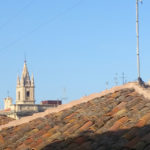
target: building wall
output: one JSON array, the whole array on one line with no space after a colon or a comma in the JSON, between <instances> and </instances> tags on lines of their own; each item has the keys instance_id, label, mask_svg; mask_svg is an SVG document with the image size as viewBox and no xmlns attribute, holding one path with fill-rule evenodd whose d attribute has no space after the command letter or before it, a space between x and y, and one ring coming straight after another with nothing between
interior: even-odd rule
<instances>
[{"instance_id":1,"label":"building wall","mask_svg":"<svg viewBox=\"0 0 150 150\"><path fill-rule=\"evenodd\" d=\"M16 90L16 104L34 104L35 103L34 98L34 87L17 87ZM29 96L27 96L27 92L29 92ZM19 98L20 96L20 100Z\"/></svg>"},{"instance_id":2,"label":"building wall","mask_svg":"<svg viewBox=\"0 0 150 150\"><path fill-rule=\"evenodd\" d=\"M35 104L13 104L15 105L11 105L11 113L8 115L6 116L8 116L15 119L20 119L22 117L29 116L33 114L38 112L42 112L50 108L53 108L57 106L53 105L49 105Z\"/></svg>"},{"instance_id":3,"label":"building wall","mask_svg":"<svg viewBox=\"0 0 150 150\"><path fill-rule=\"evenodd\" d=\"M8 97L4 99L4 109L7 109L11 107L12 103L12 98L10 97Z\"/></svg>"}]
</instances>

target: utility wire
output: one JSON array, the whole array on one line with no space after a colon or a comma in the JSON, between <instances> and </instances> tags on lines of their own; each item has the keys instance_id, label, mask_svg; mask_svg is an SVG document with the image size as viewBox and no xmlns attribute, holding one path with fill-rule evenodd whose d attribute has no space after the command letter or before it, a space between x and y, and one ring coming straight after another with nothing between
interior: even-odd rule
<instances>
[{"instance_id":1,"label":"utility wire","mask_svg":"<svg viewBox=\"0 0 150 150\"><path fill-rule=\"evenodd\" d=\"M1 25L0 26L0 30L7 26L9 23L10 25L10 21L11 22L20 15L23 11L29 7L30 7L30 6L33 2L35 0L30 0L30 2L28 3L20 10L13 16L6 21L6 22Z\"/></svg>"},{"instance_id":2,"label":"utility wire","mask_svg":"<svg viewBox=\"0 0 150 150\"><path fill-rule=\"evenodd\" d=\"M27 38L27 37L41 28L47 25L48 24L53 22L59 18L65 15L80 5L83 0L79 0L77 3L63 11L63 12L58 13L57 15L50 19L48 21L41 24L36 27L28 33L22 36L21 36L17 39L5 46L6 47L0 48L0 53L4 50L9 48L17 43L23 39Z\"/></svg>"}]
</instances>

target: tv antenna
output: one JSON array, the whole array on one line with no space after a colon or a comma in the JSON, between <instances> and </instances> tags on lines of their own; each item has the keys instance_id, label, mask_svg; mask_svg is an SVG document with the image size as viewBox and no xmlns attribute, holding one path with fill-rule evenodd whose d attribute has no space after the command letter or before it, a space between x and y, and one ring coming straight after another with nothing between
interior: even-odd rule
<instances>
[{"instance_id":1,"label":"tv antenna","mask_svg":"<svg viewBox=\"0 0 150 150\"><path fill-rule=\"evenodd\" d=\"M140 62L139 49L139 2L143 3L142 2L142 0L136 0L136 28L137 42L137 65L138 79L139 84L142 85L143 83L140 73Z\"/></svg>"},{"instance_id":2,"label":"tv antenna","mask_svg":"<svg viewBox=\"0 0 150 150\"><path fill-rule=\"evenodd\" d=\"M116 73L114 78L114 82L117 87L118 84L118 73Z\"/></svg>"},{"instance_id":3,"label":"tv antenna","mask_svg":"<svg viewBox=\"0 0 150 150\"><path fill-rule=\"evenodd\" d=\"M125 84L126 82L125 78L126 79L125 73L123 72L121 77L122 81L122 84Z\"/></svg>"},{"instance_id":4,"label":"tv antenna","mask_svg":"<svg viewBox=\"0 0 150 150\"><path fill-rule=\"evenodd\" d=\"M62 100L66 102L66 101L68 98L66 95L66 88L64 88L63 91L63 97L60 99Z\"/></svg>"}]
</instances>

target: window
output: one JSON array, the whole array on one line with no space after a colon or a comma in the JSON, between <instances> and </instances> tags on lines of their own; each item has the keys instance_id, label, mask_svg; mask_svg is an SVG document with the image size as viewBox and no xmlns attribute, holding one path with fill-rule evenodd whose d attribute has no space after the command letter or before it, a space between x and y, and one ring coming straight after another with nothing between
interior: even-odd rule
<instances>
[{"instance_id":1,"label":"window","mask_svg":"<svg viewBox=\"0 0 150 150\"><path fill-rule=\"evenodd\" d=\"M26 93L27 98L28 97L30 96L30 92L28 90Z\"/></svg>"},{"instance_id":2,"label":"window","mask_svg":"<svg viewBox=\"0 0 150 150\"><path fill-rule=\"evenodd\" d=\"M20 100L20 92L18 92L18 100Z\"/></svg>"}]
</instances>

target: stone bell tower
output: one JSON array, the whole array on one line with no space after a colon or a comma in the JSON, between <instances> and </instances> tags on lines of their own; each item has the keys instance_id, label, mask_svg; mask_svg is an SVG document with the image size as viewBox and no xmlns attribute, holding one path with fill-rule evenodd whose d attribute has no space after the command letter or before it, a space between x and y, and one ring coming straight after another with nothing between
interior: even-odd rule
<instances>
[{"instance_id":1,"label":"stone bell tower","mask_svg":"<svg viewBox=\"0 0 150 150\"><path fill-rule=\"evenodd\" d=\"M34 93L34 78L32 74L31 80L29 74L27 67L26 61L25 60L23 70L21 78L20 79L18 75L17 81L16 94L16 104L35 104Z\"/></svg>"}]
</instances>

